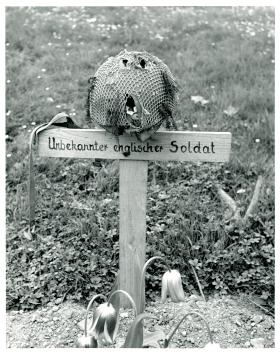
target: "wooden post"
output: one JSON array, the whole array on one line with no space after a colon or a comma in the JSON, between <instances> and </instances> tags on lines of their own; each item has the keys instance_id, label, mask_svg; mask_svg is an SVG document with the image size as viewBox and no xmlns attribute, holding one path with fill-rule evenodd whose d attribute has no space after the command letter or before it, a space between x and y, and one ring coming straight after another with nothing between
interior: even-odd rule
<instances>
[{"instance_id":1,"label":"wooden post","mask_svg":"<svg viewBox=\"0 0 280 354\"><path fill-rule=\"evenodd\" d=\"M184 161L225 162L229 160L231 145L231 133L225 132L194 132L186 131L166 132L158 131L147 142L141 143L136 138L129 135L120 136L118 140L112 135L103 130L91 129L77 129L57 128L51 127L40 132L38 136L38 152L40 156L78 158L120 159L120 184L119 188L120 206L120 236L119 240L120 246L120 288L127 291L135 300L138 310L140 305L140 285L141 271L145 261L147 175L148 161ZM122 302L123 306L128 306L127 302Z\"/></svg>"},{"instance_id":2,"label":"wooden post","mask_svg":"<svg viewBox=\"0 0 280 354\"><path fill-rule=\"evenodd\" d=\"M120 268L120 288L128 292L134 298L138 312L140 304L140 287L141 273L145 260L146 228L146 206L147 184L148 161L120 160L120 167L119 201L120 205L120 235L119 246ZM132 305L124 299L122 303L124 307Z\"/></svg>"}]
</instances>

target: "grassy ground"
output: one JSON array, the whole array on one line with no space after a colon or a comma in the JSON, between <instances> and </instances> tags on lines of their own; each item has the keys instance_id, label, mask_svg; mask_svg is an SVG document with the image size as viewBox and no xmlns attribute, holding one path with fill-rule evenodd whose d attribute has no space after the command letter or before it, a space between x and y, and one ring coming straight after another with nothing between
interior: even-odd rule
<instances>
[{"instance_id":1,"label":"grassy ground","mask_svg":"<svg viewBox=\"0 0 280 354\"><path fill-rule=\"evenodd\" d=\"M118 220L118 176L111 163L101 164L86 160L36 159L36 185L38 190L36 220L36 228L31 240L25 237L28 221L27 181L28 175L28 139L33 126L48 121L57 113L65 110L82 126L86 127L85 118L88 79L106 59L122 50L145 50L159 57L166 63L177 78L180 86L180 103L175 116L180 130L230 131L233 137L231 159L228 164L204 164L156 163L156 182L149 172L148 225L148 254L155 255L155 246L168 257L180 257L172 252L172 241L183 242L181 238L187 234L207 261L207 251L215 251L218 240L222 240L222 250L235 242L225 231L221 220L224 211L211 187L217 182L236 200L243 211L248 206L258 174L264 175L265 181L257 214L263 225L261 235L267 244L274 244L274 15L271 8L133 7L18 8L7 8L6 19L6 123L7 163L6 167L7 235L7 292L8 306L28 308L50 300L54 296L73 296L74 300L85 296L82 283L91 283L90 276L78 272L81 267L92 273L106 260L107 266L116 269L119 259L99 259L96 249L113 247L117 252ZM163 232L161 221L166 219L166 214L173 223L165 225L164 233L171 239L169 250L158 241ZM211 278L211 268L203 287L214 282L216 290L227 290L220 278ZM102 281L115 276L113 272L95 278L95 285L102 286ZM210 102L196 105L190 97L199 95ZM62 278L55 276L65 264L69 265ZM197 263L197 269L203 275L202 266ZM157 198L164 192L169 198ZM271 266L267 281L271 283ZM248 287L255 279L247 279ZM88 285L88 292L92 291L94 285ZM58 289L56 293L51 293L54 287ZM29 300L38 291L38 296Z\"/></svg>"}]
</instances>

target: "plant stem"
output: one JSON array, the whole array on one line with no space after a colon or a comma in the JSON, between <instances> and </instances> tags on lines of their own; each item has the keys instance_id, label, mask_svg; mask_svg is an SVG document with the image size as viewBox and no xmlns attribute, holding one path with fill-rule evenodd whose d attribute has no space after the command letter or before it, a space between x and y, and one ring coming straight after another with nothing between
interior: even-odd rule
<instances>
[{"instance_id":1,"label":"plant stem","mask_svg":"<svg viewBox=\"0 0 280 354\"><path fill-rule=\"evenodd\" d=\"M193 314L198 316L205 322L207 330L210 340L211 343L213 343L213 339L209 325L205 318L199 313L195 311L191 311L191 312L186 313L182 318L177 324L168 337L167 339L166 337L164 344L164 348L167 348L171 340L178 328L188 315L192 315Z\"/></svg>"},{"instance_id":2,"label":"plant stem","mask_svg":"<svg viewBox=\"0 0 280 354\"><path fill-rule=\"evenodd\" d=\"M195 277L197 283L199 288L200 293L204 301L206 302L206 301L201 285L198 277L194 267L193 268L192 264L190 264L191 267Z\"/></svg>"},{"instance_id":3,"label":"plant stem","mask_svg":"<svg viewBox=\"0 0 280 354\"><path fill-rule=\"evenodd\" d=\"M106 297L102 294L96 294L98 295L94 295L90 301L87 307L85 319L84 332L85 336L87 336L87 326L88 314L94 301L99 297L103 297L106 301Z\"/></svg>"},{"instance_id":4,"label":"plant stem","mask_svg":"<svg viewBox=\"0 0 280 354\"><path fill-rule=\"evenodd\" d=\"M137 315L137 310L136 305L133 299L126 291L120 289L115 291L109 296L108 302L108 306L110 304L113 297L117 294L124 294L128 299L131 303L135 314L135 318Z\"/></svg>"},{"instance_id":5,"label":"plant stem","mask_svg":"<svg viewBox=\"0 0 280 354\"><path fill-rule=\"evenodd\" d=\"M146 270L151 263L157 259L159 259L162 261L169 271L170 271L170 268L166 262L162 257L158 256L155 256L146 261L146 262L143 267L141 275L140 287L141 297L139 313L141 313L144 311L145 305L145 297L144 295L145 291L144 286L144 282L145 274Z\"/></svg>"}]
</instances>

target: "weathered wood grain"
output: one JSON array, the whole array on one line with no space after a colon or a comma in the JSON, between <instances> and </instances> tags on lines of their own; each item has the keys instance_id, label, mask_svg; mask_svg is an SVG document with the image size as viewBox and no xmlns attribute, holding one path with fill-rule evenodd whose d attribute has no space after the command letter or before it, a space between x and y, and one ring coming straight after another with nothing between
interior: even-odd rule
<instances>
[{"instance_id":1,"label":"weathered wood grain","mask_svg":"<svg viewBox=\"0 0 280 354\"><path fill-rule=\"evenodd\" d=\"M119 192L120 214L120 237L119 241L120 277L120 288L127 291L134 299L138 310L140 306L140 288L141 272L145 262L146 226L146 206L147 184L148 161L128 161L120 160ZM124 300L123 300L123 305L131 305Z\"/></svg>"}]
</instances>

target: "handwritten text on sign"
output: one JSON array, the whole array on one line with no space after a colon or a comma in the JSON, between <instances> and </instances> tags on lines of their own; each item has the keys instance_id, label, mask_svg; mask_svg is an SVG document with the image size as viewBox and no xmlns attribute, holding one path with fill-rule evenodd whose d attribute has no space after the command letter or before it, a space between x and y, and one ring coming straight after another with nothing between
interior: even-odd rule
<instances>
[{"instance_id":1,"label":"handwritten text on sign","mask_svg":"<svg viewBox=\"0 0 280 354\"><path fill-rule=\"evenodd\" d=\"M226 132L225 133L209 132L173 132L163 131L155 133L153 137L144 143L139 142L136 138L129 135L124 135L117 138L103 130L87 129L75 129L54 128L43 131L39 135L39 145L38 150L40 156L61 157L92 158L111 159L152 160L166 160L222 162L228 161L231 147L231 134Z\"/></svg>"}]
</instances>

